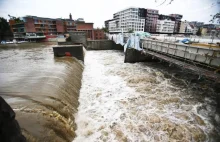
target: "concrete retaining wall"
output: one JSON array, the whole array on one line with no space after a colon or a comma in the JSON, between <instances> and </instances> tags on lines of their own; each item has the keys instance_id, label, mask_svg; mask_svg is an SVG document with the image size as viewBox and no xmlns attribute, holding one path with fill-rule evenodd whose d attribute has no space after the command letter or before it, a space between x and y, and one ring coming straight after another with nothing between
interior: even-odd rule
<instances>
[{"instance_id":1,"label":"concrete retaining wall","mask_svg":"<svg viewBox=\"0 0 220 142\"><path fill-rule=\"evenodd\" d=\"M140 62L151 61L155 61L157 60L153 60L151 56L147 56L146 54L141 51L139 51L133 48L127 48L125 54L124 64L125 63L133 63Z\"/></svg>"},{"instance_id":2,"label":"concrete retaining wall","mask_svg":"<svg viewBox=\"0 0 220 142\"><path fill-rule=\"evenodd\" d=\"M115 44L113 41L109 40L88 40L87 43L88 46L87 47L88 50L122 50L124 49L123 46Z\"/></svg>"},{"instance_id":3,"label":"concrete retaining wall","mask_svg":"<svg viewBox=\"0 0 220 142\"><path fill-rule=\"evenodd\" d=\"M84 57L83 46L81 45L64 45L66 46L61 46L53 47L54 56L58 57L67 56L72 56L78 59L79 60L84 61Z\"/></svg>"},{"instance_id":4,"label":"concrete retaining wall","mask_svg":"<svg viewBox=\"0 0 220 142\"><path fill-rule=\"evenodd\" d=\"M73 45L75 43L69 42L58 42L58 45Z\"/></svg>"},{"instance_id":5,"label":"concrete retaining wall","mask_svg":"<svg viewBox=\"0 0 220 142\"><path fill-rule=\"evenodd\" d=\"M84 47L87 47L87 43L86 32L80 32L76 31L78 32L70 32L69 34L71 38L71 42L74 43L80 43L84 45Z\"/></svg>"}]
</instances>

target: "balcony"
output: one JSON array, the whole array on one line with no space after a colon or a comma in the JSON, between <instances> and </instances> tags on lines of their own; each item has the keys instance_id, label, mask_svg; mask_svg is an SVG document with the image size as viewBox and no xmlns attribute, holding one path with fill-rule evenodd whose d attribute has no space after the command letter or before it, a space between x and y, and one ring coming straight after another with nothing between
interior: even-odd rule
<instances>
[{"instance_id":1,"label":"balcony","mask_svg":"<svg viewBox=\"0 0 220 142\"><path fill-rule=\"evenodd\" d=\"M47 29L47 27L34 27L37 29Z\"/></svg>"}]
</instances>

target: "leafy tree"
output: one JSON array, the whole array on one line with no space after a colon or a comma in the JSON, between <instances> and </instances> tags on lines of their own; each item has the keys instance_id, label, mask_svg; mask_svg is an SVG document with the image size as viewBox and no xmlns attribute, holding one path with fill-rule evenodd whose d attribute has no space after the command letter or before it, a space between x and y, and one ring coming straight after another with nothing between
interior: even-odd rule
<instances>
[{"instance_id":1,"label":"leafy tree","mask_svg":"<svg viewBox=\"0 0 220 142\"><path fill-rule=\"evenodd\" d=\"M201 30L200 27L196 33L197 36L201 36Z\"/></svg>"},{"instance_id":2,"label":"leafy tree","mask_svg":"<svg viewBox=\"0 0 220 142\"><path fill-rule=\"evenodd\" d=\"M212 19L209 21L211 22L215 23L213 22L217 21L217 23L220 23L220 13L219 12L214 15L210 15L212 16ZM173 4L171 3L175 0L165 0L158 6L160 6L166 3L166 2L170 2L167 4ZM214 0L217 2L212 4L213 5L217 5L219 8L220 4L220 1L218 0ZM154 1L157 2L157 0Z\"/></svg>"},{"instance_id":3,"label":"leafy tree","mask_svg":"<svg viewBox=\"0 0 220 142\"><path fill-rule=\"evenodd\" d=\"M0 17L0 32L3 33L11 29L10 28L10 27L7 21L7 20L2 17Z\"/></svg>"},{"instance_id":4,"label":"leafy tree","mask_svg":"<svg viewBox=\"0 0 220 142\"><path fill-rule=\"evenodd\" d=\"M11 30L9 25L7 21L7 20L2 17L0 17L0 40L3 39L5 39L6 36L12 36Z\"/></svg>"},{"instance_id":5,"label":"leafy tree","mask_svg":"<svg viewBox=\"0 0 220 142\"><path fill-rule=\"evenodd\" d=\"M109 30L108 29L103 27L102 29L105 33L109 33Z\"/></svg>"},{"instance_id":6,"label":"leafy tree","mask_svg":"<svg viewBox=\"0 0 220 142\"><path fill-rule=\"evenodd\" d=\"M215 15L211 15L212 17L213 18L209 21L214 23L216 19L217 23L220 23L220 13L216 13Z\"/></svg>"}]
</instances>

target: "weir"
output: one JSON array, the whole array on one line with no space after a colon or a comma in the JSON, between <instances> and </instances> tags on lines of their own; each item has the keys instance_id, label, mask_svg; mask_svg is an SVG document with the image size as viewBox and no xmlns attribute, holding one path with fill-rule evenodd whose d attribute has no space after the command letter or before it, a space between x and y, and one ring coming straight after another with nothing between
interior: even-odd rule
<instances>
[{"instance_id":1,"label":"weir","mask_svg":"<svg viewBox=\"0 0 220 142\"><path fill-rule=\"evenodd\" d=\"M181 75L188 77L186 73L179 71L173 72L168 66L168 69L157 61L163 60L175 64L181 65L182 61L177 59L172 56L172 60L160 52L165 51L182 55L183 54L176 52L170 52L174 49L168 49L160 51L158 47L147 43L140 44L144 50L140 51L133 48L127 48L125 54L119 50L124 50L123 46L110 40L84 40L84 34L81 33L80 40L75 39L68 42L58 43L58 45L51 45L45 48L21 49L10 51L2 51L1 58L1 77L5 76L10 79L0 78L3 82L0 81L1 92L0 93L7 102L11 105L15 112L23 134L30 141L58 141L71 142L75 137L75 141L105 141L109 140L113 141L145 140L158 140L165 141L169 138L173 140L177 140L182 141L186 140L203 141L210 139L211 134L219 138L218 129L212 130L213 126L209 119L214 118L214 123L220 125L220 119L217 111L211 111L200 106L207 99L212 99L208 97L216 94L212 89L209 81L195 84L188 86L184 79L180 79L176 78L172 81L166 74L174 74L177 72ZM208 100L208 108L215 103L218 107L220 103ZM82 76L84 65L77 60L84 61L85 54L87 54L85 62L86 67ZM201 99L193 98L194 94L199 95L204 94ZM10 60L13 66L8 68L5 64ZM176 132L169 133L171 130L165 129L168 127ZM204 88L196 90L199 86L203 86ZM7 73L9 69L15 72ZM88 53L83 53L86 48ZM123 64L125 63L137 63L135 64ZM182 138L186 134L188 138ZM30 64L32 67L25 67ZM150 135L145 135L148 131ZM157 69L161 67L162 71ZM74 56L76 59L69 57ZM183 66L187 66L185 62ZM216 79L214 75L212 79Z\"/></svg>"}]
</instances>

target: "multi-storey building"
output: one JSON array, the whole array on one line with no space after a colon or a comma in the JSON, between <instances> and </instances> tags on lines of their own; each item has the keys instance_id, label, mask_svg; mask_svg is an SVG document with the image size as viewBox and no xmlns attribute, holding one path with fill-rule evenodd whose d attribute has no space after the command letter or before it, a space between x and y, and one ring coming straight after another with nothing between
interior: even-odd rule
<instances>
[{"instance_id":1,"label":"multi-storey building","mask_svg":"<svg viewBox=\"0 0 220 142\"><path fill-rule=\"evenodd\" d=\"M189 23L189 24L194 26L195 27L200 27L204 25L204 22L192 21L190 22Z\"/></svg>"},{"instance_id":2,"label":"multi-storey building","mask_svg":"<svg viewBox=\"0 0 220 142\"><path fill-rule=\"evenodd\" d=\"M76 27L77 31L82 31L86 32L88 40L89 39L93 39L94 38L93 29L93 23L78 22Z\"/></svg>"},{"instance_id":3,"label":"multi-storey building","mask_svg":"<svg viewBox=\"0 0 220 142\"><path fill-rule=\"evenodd\" d=\"M157 21L159 17L159 12L158 10L150 9L146 9L145 12L146 10L145 21L145 32L156 32L157 28Z\"/></svg>"},{"instance_id":4,"label":"multi-storey building","mask_svg":"<svg viewBox=\"0 0 220 142\"><path fill-rule=\"evenodd\" d=\"M190 33L188 34L193 33L193 29L190 25L189 22L185 21L182 21L181 24L180 29L180 33Z\"/></svg>"},{"instance_id":5,"label":"multi-storey building","mask_svg":"<svg viewBox=\"0 0 220 142\"><path fill-rule=\"evenodd\" d=\"M113 15L113 19L105 21L105 26L109 31L110 32L129 32L130 30L135 31L155 32L156 32L157 24L157 20L159 16L159 11L157 10L152 9L138 8L132 7L118 12Z\"/></svg>"},{"instance_id":6,"label":"multi-storey building","mask_svg":"<svg viewBox=\"0 0 220 142\"><path fill-rule=\"evenodd\" d=\"M159 17L157 21L157 29L156 31L160 33L173 33L174 31L175 22L175 18L174 18L170 16L163 15L159 15Z\"/></svg>"},{"instance_id":7,"label":"multi-storey building","mask_svg":"<svg viewBox=\"0 0 220 142\"><path fill-rule=\"evenodd\" d=\"M175 19L174 33L179 33L180 32L181 20L183 17L183 15L177 14L170 14L169 16L176 18Z\"/></svg>"},{"instance_id":8,"label":"multi-storey building","mask_svg":"<svg viewBox=\"0 0 220 142\"><path fill-rule=\"evenodd\" d=\"M114 19L106 21L105 22L106 24L104 25L108 25L110 34L111 33L116 32L129 32L130 30L137 31L144 31L145 23L145 18L140 15L140 11L139 8L137 8L131 7L118 12L113 15L113 17Z\"/></svg>"},{"instance_id":9,"label":"multi-storey building","mask_svg":"<svg viewBox=\"0 0 220 142\"><path fill-rule=\"evenodd\" d=\"M64 24L64 28L65 32L72 32L77 30L76 27L76 23L72 18L72 16L70 12L69 19L63 19Z\"/></svg>"},{"instance_id":10,"label":"multi-storey building","mask_svg":"<svg viewBox=\"0 0 220 142\"><path fill-rule=\"evenodd\" d=\"M14 35L14 38L29 38L33 37L40 38L44 38L45 36L43 35L50 35L64 33L64 27L62 19L57 19L45 18L33 16L25 16L27 17L23 17L20 19L10 19L9 22L11 29Z\"/></svg>"},{"instance_id":11,"label":"multi-storey building","mask_svg":"<svg viewBox=\"0 0 220 142\"><path fill-rule=\"evenodd\" d=\"M110 20L106 20L105 22L105 26L109 31L109 22L114 20L116 19L112 19Z\"/></svg>"},{"instance_id":12,"label":"multi-storey building","mask_svg":"<svg viewBox=\"0 0 220 142\"><path fill-rule=\"evenodd\" d=\"M63 19L58 19L46 18L34 16L26 16L19 19L10 19L9 22L11 29L14 35L14 38L45 38L45 35L55 35L64 33L65 31Z\"/></svg>"},{"instance_id":13,"label":"multi-storey building","mask_svg":"<svg viewBox=\"0 0 220 142\"><path fill-rule=\"evenodd\" d=\"M20 39L29 38L44 38L49 36L54 35L62 34L77 31L84 31L87 33L87 37L90 39L93 39L93 23L85 23L85 21L81 18L77 19L76 21L72 19L72 15L70 13L69 18L70 19L59 19L61 18L56 19L50 18L46 18L34 16L26 16L19 19L14 17L12 17L9 21L10 26L15 38L22 38Z\"/></svg>"}]
</instances>

